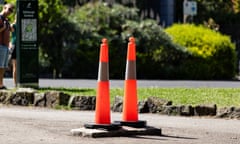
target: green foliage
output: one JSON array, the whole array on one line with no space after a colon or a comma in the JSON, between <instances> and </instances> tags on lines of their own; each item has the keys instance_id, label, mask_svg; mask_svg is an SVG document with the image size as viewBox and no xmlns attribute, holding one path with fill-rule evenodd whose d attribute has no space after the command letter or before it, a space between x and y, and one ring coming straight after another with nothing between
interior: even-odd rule
<instances>
[{"instance_id":1,"label":"green foliage","mask_svg":"<svg viewBox=\"0 0 240 144\"><path fill-rule=\"evenodd\" d=\"M166 29L166 32L173 36L173 40L181 45L186 47L194 56L205 58L213 56L219 49L223 49L227 47L231 48L229 49L234 49L234 45L231 42L228 36L224 36L219 33L201 26L190 25L190 24L181 25L177 24L179 25L174 25L169 28Z\"/></svg>"},{"instance_id":2,"label":"green foliage","mask_svg":"<svg viewBox=\"0 0 240 144\"><path fill-rule=\"evenodd\" d=\"M136 35L137 37L138 61L139 65L137 70L140 78L152 78L165 79L174 78L175 72L174 68L183 60L189 55L181 46L174 44L168 34L164 30L164 29L157 24L156 21L150 20L145 20L140 22L128 21L123 27L122 37L127 37L131 35Z\"/></svg>"},{"instance_id":3,"label":"green foliage","mask_svg":"<svg viewBox=\"0 0 240 144\"><path fill-rule=\"evenodd\" d=\"M240 0L232 0L233 5L233 9L235 13L239 13L240 11Z\"/></svg>"},{"instance_id":4,"label":"green foliage","mask_svg":"<svg viewBox=\"0 0 240 144\"><path fill-rule=\"evenodd\" d=\"M125 19L132 19L137 18L137 14L135 9L126 8L120 5L115 5L111 7L105 3L89 3L77 9L71 16L69 20L76 24L80 33L77 38L79 42L76 49L68 49L67 54L69 54L67 59L68 63L68 68L66 69L71 69L75 71L72 75L67 76L73 77L96 78L98 69L98 55L102 37L108 39L110 55L110 59L114 59L110 63L110 76L115 78L115 75L122 77L124 73L123 72L125 60L126 42L121 37L121 24L125 22ZM77 63L78 67L74 67Z\"/></svg>"},{"instance_id":5,"label":"green foliage","mask_svg":"<svg viewBox=\"0 0 240 144\"><path fill-rule=\"evenodd\" d=\"M198 4L198 13L195 17L194 15L194 22L200 24L201 24L205 21L209 21L207 20L212 19L218 24L219 30L220 32L224 34L230 35L232 40L235 41L239 41L240 33L239 24L240 20L239 22L240 17L239 10L240 1L238 0L197 0ZM237 48L238 53L240 52L240 48L238 45ZM240 56L238 56L238 60L240 57Z\"/></svg>"},{"instance_id":6,"label":"green foliage","mask_svg":"<svg viewBox=\"0 0 240 144\"><path fill-rule=\"evenodd\" d=\"M64 43L69 42L76 43L73 38L74 38L78 35L78 31L75 30L75 24L69 22L67 18L67 11L60 0L52 0L50 1L46 0L42 0L40 1L39 2L39 44L41 51L40 49L40 63L42 68L46 68L52 70L50 71L57 73L55 74L57 75L53 77L61 76L61 73L65 63L65 59L64 58L65 54L65 50ZM42 71L40 72L44 72L47 70L41 69ZM49 73L49 71L46 72ZM48 66L46 65L49 64Z\"/></svg>"},{"instance_id":7,"label":"green foliage","mask_svg":"<svg viewBox=\"0 0 240 144\"><path fill-rule=\"evenodd\" d=\"M166 29L166 32L170 34L175 42L185 47L190 52L192 56L183 63L179 68L183 75L187 76L191 79L227 79L235 77L236 63L236 58L235 45L233 44L228 36L220 34L220 33L204 27L202 26L198 26L190 24L176 24Z\"/></svg>"},{"instance_id":8,"label":"green foliage","mask_svg":"<svg viewBox=\"0 0 240 144\"><path fill-rule=\"evenodd\" d=\"M233 4L232 6L232 1L228 0L197 0L198 4L198 10L199 8L198 14L195 19L196 22L200 22L200 23L207 20L207 19L212 18L215 20L216 19L222 19L226 18L226 14L233 13L233 8L232 10Z\"/></svg>"},{"instance_id":9,"label":"green foliage","mask_svg":"<svg viewBox=\"0 0 240 144\"><path fill-rule=\"evenodd\" d=\"M223 59L220 57L226 57L225 54L232 55L233 49L225 49L225 44L228 45L228 40L223 40L217 37L206 37L205 41L219 41L217 44L209 42L207 47L201 46L200 42L193 40L202 49L192 46L188 49L172 42L171 38L164 31L154 20L141 20L138 9L126 7L122 5L116 4L110 5L106 3L100 3L92 1L80 7L76 6L83 4L89 0L84 1L50 0L39 0L39 34L40 58L41 72L56 72L56 76L80 78L96 78L98 69L98 53L102 38L107 38L109 43L110 59L110 78L124 78L125 65L126 61L126 53L128 38L133 35L136 39L137 53L137 72L139 78L160 78L158 79L181 78L198 79L229 78L231 71L236 67L232 65L236 58L230 57ZM217 25L221 20L234 22L238 22L238 18L230 15L221 15L226 13L231 14L233 10L231 10L231 2L219 0L217 4L216 1L198 0L198 6L201 10L196 19L200 21L208 19L210 15L217 19ZM143 1L141 0L136 2L137 7L142 7ZM225 70L214 65L224 65ZM219 47L216 52L211 47ZM206 73L202 73L201 69L203 66ZM15 3L15 0L8 0L7 2ZM196 67L194 62L198 63L200 67ZM220 59L212 61L213 57Z\"/></svg>"},{"instance_id":10,"label":"green foliage","mask_svg":"<svg viewBox=\"0 0 240 144\"><path fill-rule=\"evenodd\" d=\"M137 66L138 76L141 78L160 78L171 74L169 69L173 70L172 68L180 62L182 58L186 56L185 50L176 44L173 44L169 36L165 33L163 28L158 25L156 21L152 20L140 20L137 9L125 7L119 4L109 5L106 3L88 3L75 11L70 17L70 21L77 24L80 34L78 37L79 43L76 49L70 49L66 54L68 54L68 69L73 69L78 75L92 77L97 76L98 58L98 53L102 37L103 38L107 38L109 42L110 60L110 77L115 78L124 78L124 74L126 61L126 55L127 45L129 37L133 36L136 38L137 54ZM78 65L78 67L74 67L74 65Z\"/></svg>"}]
</instances>

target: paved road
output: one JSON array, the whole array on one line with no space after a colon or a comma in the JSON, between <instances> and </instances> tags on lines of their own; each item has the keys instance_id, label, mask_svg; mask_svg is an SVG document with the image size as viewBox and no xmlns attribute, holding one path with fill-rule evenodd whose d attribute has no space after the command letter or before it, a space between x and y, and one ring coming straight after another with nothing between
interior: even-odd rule
<instances>
[{"instance_id":1,"label":"paved road","mask_svg":"<svg viewBox=\"0 0 240 144\"><path fill-rule=\"evenodd\" d=\"M70 130L82 127L84 124L93 122L94 116L94 111L72 111L56 110L44 108L22 107L8 107L0 105L0 143L3 144L99 144L127 144L125 143L134 144L240 144L240 120L229 120L208 118L190 117L192 118L186 117L164 116L156 114L143 114L139 115L139 120L146 120L148 126L153 126L162 129L163 136L146 136L126 137L104 138L84 138L71 135ZM121 113L111 113L112 121L121 119Z\"/></svg>"},{"instance_id":2,"label":"paved road","mask_svg":"<svg viewBox=\"0 0 240 144\"><path fill-rule=\"evenodd\" d=\"M182 80L137 80L138 87L185 87L192 88L199 87L203 87L228 88L240 88L240 81L200 81ZM76 88L95 88L97 83L97 80L81 79L39 79L39 86L42 87L57 87ZM122 88L124 84L124 80L110 80L110 88ZM10 78L6 78L5 77L4 82L7 87L13 87L13 80Z\"/></svg>"},{"instance_id":3,"label":"paved road","mask_svg":"<svg viewBox=\"0 0 240 144\"><path fill-rule=\"evenodd\" d=\"M2 106L0 103L0 143L3 144L60 144L123 144L129 143L134 144L165 144L163 143L172 144L240 144L240 120L231 120L207 118L191 117L192 118L182 117L171 117L154 114L140 114L140 120L147 120L148 125L161 128L163 132L163 136L146 136L126 137L106 138L94 139L75 137L70 134L70 130L81 127L86 123L93 122L94 118L94 112L84 111L69 111L55 110L43 108ZM169 81L158 81L138 80L138 87L228 87L237 88L240 86L239 81L175 81L177 80ZM79 80L59 79L55 80L47 79L40 79L39 82L40 87L65 87L96 88L96 80ZM124 80L110 80L111 87L123 87ZM121 120L121 113L112 113L112 120ZM5 84L9 87L13 87L12 79L4 79Z\"/></svg>"}]
</instances>

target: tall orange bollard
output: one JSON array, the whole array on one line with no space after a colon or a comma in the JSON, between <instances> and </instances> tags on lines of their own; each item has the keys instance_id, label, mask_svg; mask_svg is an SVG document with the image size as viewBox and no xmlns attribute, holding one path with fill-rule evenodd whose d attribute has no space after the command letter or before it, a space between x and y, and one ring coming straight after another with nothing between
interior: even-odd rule
<instances>
[{"instance_id":1,"label":"tall orange bollard","mask_svg":"<svg viewBox=\"0 0 240 144\"><path fill-rule=\"evenodd\" d=\"M137 98L137 90L136 71L136 52L135 41L133 37L129 38L129 39L127 55L127 60L125 76L124 90L124 94L123 111L123 120L126 121L138 121L138 117Z\"/></svg>"},{"instance_id":2,"label":"tall orange bollard","mask_svg":"<svg viewBox=\"0 0 240 144\"><path fill-rule=\"evenodd\" d=\"M98 79L97 88L95 114L95 124L85 124L84 126L87 128L96 129L101 128L99 129L115 130L120 128L119 124L111 124L110 107L110 103L109 76L109 66L108 61L109 63L108 54L108 48L107 39L103 38L102 41L100 52L99 64Z\"/></svg>"},{"instance_id":3,"label":"tall orange bollard","mask_svg":"<svg viewBox=\"0 0 240 144\"><path fill-rule=\"evenodd\" d=\"M129 39L127 55L127 60L125 76L124 91L123 109L123 113L122 117L123 121L116 121L116 123L121 123L119 124L124 125L139 128L146 127L146 121L139 121L138 118L138 108L137 89L136 70L136 50L135 41L134 37L130 37Z\"/></svg>"},{"instance_id":4,"label":"tall orange bollard","mask_svg":"<svg viewBox=\"0 0 240 144\"><path fill-rule=\"evenodd\" d=\"M109 76L108 55L108 48L107 41L108 40L104 39L102 41L100 53L99 66L98 77L97 92L96 99L95 118L95 123L98 124L110 124L110 104L109 85Z\"/></svg>"}]
</instances>

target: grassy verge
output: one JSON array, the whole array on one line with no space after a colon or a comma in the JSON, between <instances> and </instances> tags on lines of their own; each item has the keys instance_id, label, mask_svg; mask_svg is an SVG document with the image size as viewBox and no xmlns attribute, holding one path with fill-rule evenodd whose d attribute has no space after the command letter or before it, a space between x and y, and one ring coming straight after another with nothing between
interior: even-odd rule
<instances>
[{"instance_id":1,"label":"grassy verge","mask_svg":"<svg viewBox=\"0 0 240 144\"><path fill-rule=\"evenodd\" d=\"M218 107L225 107L234 106L239 107L240 105L240 88L138 88L138 100L142 100L150 96L154 96L168 100L172 101L174 105L189 105L212 104L217 104ZM78 89L72 88L68 89L64 88L42 88L38 90L41 91L47 91L54 90L61 91L68 94L73 95L78 95L95 96L96 94L96 90L94 89ZM115 88L110 90L111 100L112 101L116 95L123 96L124 90Z\"/></svg>"}]
</instances>

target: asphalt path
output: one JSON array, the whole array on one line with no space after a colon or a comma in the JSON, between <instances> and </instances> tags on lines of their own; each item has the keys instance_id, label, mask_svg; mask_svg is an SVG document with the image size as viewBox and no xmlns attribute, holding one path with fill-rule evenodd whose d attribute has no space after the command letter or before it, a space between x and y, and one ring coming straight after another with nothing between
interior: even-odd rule
<instances>
[{"instance_id":1,"label":"asphalt path","mask_svg":"<svg viewBox=\"0 0 240 144\"><path fill-rule=\"evenodd\" d=\"M3 106L0 105L0 143L3 144L240 144L240 120L235 120L217 119L205 117L186 117L168 116L156 114L143 114L139 115L139 120L146 120L148 126L150 126L162 129L162 136L137 136L121 137L99 138L85 138L71 135L70 130L83 127L83 124L92 123L95 115L93 111L75 111L57 110L44 108ZM111 113L111 121L121 120L121 113Z\"/></svg>"},{"instance_id":2,"label":"asphalt path","mask_svg":"<svg viewBox=\"0 0 240 144\"><path fill-rule=\"evenodd\" d=\"M204 87L209 88L240 88L240 81L207 81L181 80L137 80L137 86L140 87L154 87L171 88L175 87L196 88ZM97 80L93 79L39 79L39 87L55 87L76 88L96 88L97 82ZM124 80L110 80L110 88L123 88L124 84ZM4 78L4 84L8 87L10 88L14 86L12 78Z\"/></svg>"},{"instance_id":3,"label":"asphalt path","mask_svg":"<svg viewBox=\"0 0 240 144\"><path fill-rule=\"evenodd\" d=\"M70 131L73 129L80 128L85 124L94 122L94 111L77 111L57 110L45 108L33 107L18 107L2 105L0 103L0 143L3 144L69 144L127 144L125 143L134 144L195 144L240 144L240 121L232 119L231 120L225 119L216 119L212 117L184 117L168 116L156 114L140 114L138 119L147 121L147 125L162 129L162 136L140 136L105 138L100 138L96 139L90 138L84 138L71 135ZM199 81L157 80L137 80L138 87L189 87L193 88L200 87L214 87L237 88L240 86L239 81ZM39 79L39 87L91 88L96 88L97 80L73 79ZM110 80L110 87L118 88L118 87L122 88L124 84L124 80ZM112 121L117 120L121 120L121 113L111 113L111 117ZM5 77L4 82L7 87L13 87L13 80Z\"/></svg>"}]
</instances>

